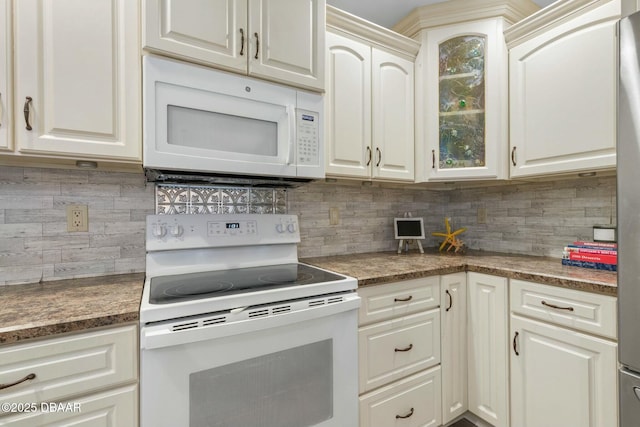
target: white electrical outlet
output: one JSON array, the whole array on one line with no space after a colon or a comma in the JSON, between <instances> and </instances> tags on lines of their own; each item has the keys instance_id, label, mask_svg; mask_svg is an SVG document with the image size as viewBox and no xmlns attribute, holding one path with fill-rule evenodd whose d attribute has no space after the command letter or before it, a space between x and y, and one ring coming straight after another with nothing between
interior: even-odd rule
<instances>
[{"instance_id":1,"label":"white electrical outlet","mask_svg":"<svg viewBox=\"0 0 640 427\"><path fill-rule=\"evenodd\" d=\"M68 205L67 208L67 232L88 232L88 205Z\"/></svg>"}]
</instances>

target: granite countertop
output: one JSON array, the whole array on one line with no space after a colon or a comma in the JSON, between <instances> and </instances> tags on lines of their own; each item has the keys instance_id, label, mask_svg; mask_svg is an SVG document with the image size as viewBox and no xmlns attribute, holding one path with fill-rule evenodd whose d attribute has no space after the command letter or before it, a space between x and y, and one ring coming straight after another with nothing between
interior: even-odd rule
<instances>
[{"instance_id":1,"label":"granite countertop","mask_svg":"<svg viewBox=\"0 0 640 427\"><path fill-rule=\"evenodd\" d=\"M138 321L141 296L144 282L144 273L74 279L23 285L0 286L0 345L67 332L80 331L98 327ZM434 275L448 274L463 271L471 271L530 281L613 296L617 295L617 273L561 265L559 259L480 252L470 252L463 255L428 251L423 255L416 252L398 255L394 252L389 252L306 258L300 261L357 278L359 287Z\"/></svg>"},{"instance_id":2,"label":"granite countertop","mask_svg":"<svg viewBox=\"0 0 640 427\"><path fill-rule=\"evenodd\" d=\"M80 331L98 327L138 321L140 303L144 279L143 273L64 280L22 285L0 286L0 344L7 344L33 338L44 337L65 332Z\"/></svg>"},{"instance_id":3,"label":"granite countertop","mask_svg":"<svg viewBox=\"0 0 640 427\"><path fill-rule=\"evenodd\" d=\"M425 255L415 252L399 254L395 252L372 253L306 258L300 261L357 278L359 287L428 276L453 273L463 271L470 271L541 283L556 286L613 296L617 296L617 274L613 272L562 265L560 259L473 251L464 254L444 253L425 250Z\"/></svg>"}]
</instances>

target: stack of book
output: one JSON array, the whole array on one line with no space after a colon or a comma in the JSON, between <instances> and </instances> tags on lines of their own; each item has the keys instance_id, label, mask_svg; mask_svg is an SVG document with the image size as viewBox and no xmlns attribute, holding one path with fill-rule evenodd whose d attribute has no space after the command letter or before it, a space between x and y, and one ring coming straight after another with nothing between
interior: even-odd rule
<instances>
[{"instance_id":1,"label":"stack of book","mask_svg":"<svg viewBox=\"0 0 640 427\"><path fill-rule=\"evenodd\" d=\"M563 253L562 264L565 265L613 271L617 271L617 243L607 243L595 242L577 241L565 247Z\"/></svg>"}]
</instances>

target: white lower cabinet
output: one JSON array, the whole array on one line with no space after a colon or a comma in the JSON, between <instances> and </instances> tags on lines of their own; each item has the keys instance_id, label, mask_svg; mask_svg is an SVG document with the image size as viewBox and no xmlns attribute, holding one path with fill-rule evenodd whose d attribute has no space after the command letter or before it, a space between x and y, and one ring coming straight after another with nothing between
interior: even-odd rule
<instances>
[{"instance_id":1,"label":"white lower cabinet","mask_svg":"<svg viewBox=\"0 0 640 427\"><path fill-rule=\"evenodd\" d=\"M617 345L615 341L616 311L615 298L607 296L516 280L511 280L511 289L511 425L515 427L549 427L578 426L601 427L617 426Z\"/></svg>"},{"instance_id":2,"label":"white lower cabinet","mask_svg":"<svg viewBox=\"0 0 640 427\"><path fill-rule=\"evenodd\" d=\"M613 342L549 324L513 315L511 315L511 335L513 342L511 357L511 426L526 427L580 426L601 427L617 426L617 345Z\"/></svg>"},{"instance_id":3,"label":"white lower cabinet","mask_svg":"<svg viewBox=\"0 0 640 427\"><path fill-rule=\"evenodd\" d=\"M389 427L393 426L412 427L433 427L441 425L440 418L440 393L441 387L440 366L435 367L421 372L398 381L392 384L378 389L360 397L360 426L377 427Z\"/></svg>"},{"instance_id":4,"label":"white lower cabinet","mask_svg":"<svg viewBox=\"0 0 640 427\"><path fill-rule=\"evenodd\" d=\"M67 426L99 426L110 427L127 426L134 427L138 425L138 345L136 324L63 336L19 344L0 346L0 384L9 385L0 392L0 399L4 405L0 414L0 426L24 427Z\"/></svg>"},{"instance_id":5,"label":"white lower cabinet","mask_svg":"<svg viewBox=\"0 0 640 427\"><path fill-rule=\"evenodd\" d=\"M417 427L438 426L442 424L441 409L440 334L440 276L423 278L360 288L358 292L362 299L359 320L359 379L360 405L360 427L387 427L395 425Z\"/></svg>"},{"instance_id":6,"label":"white lower cabinet","mask_svg":"<svg viewBox=\"0 0 640 427\"><path fill-rule=\"evenodd\" d=\"M468 282L468 364L468 387L469 411L496 427L509 427L509 399L508 318L508 279L469 271L467 278ZM515 424L513 427L522 427Z\"/></svg>"},{"instance_id":7,"label":"white lower cabinet","mask_svg":"<svg viewBox=\"0 0 640 427\"><path fill-rule=\"evenodd\" d=\"M467 391L468 387L467 362L467 273L462 272L441 276L441 334L442 384L442 411L443 425L449 422L468 411Z\"/></svg>"}]
</instances>

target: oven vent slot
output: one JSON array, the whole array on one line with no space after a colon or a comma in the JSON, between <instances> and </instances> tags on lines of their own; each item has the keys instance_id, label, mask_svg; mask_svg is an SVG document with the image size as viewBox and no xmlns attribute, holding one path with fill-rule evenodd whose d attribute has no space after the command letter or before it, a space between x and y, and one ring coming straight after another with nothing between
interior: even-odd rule
<instances>
[{"instance_id":1,"label":"oven vent slot","mask_svg":"<svg viewBox=\"0 0 640 427\"><path fill-rule=\"evenodd\" d=\"M202 326L209 326L209 325L225 323L226 321L226 316L222 316L218 317L207 319L202 322Z\"/></svg>"},{"instance_id":2,"label":"oven vent slot","mask_svg":"<svg viewBox=\"0 0 640 427\"><path fill-rule=\"evenodd\" d=\"M332 297L327 299L327 303L329 304L334 303L343 302L343 297L341 296L337 297Z\"/></svg>"},{"instance_id":3,"label":"oven vent slot","mask_svg":"<svg viewBox=\"0 0 640 427\"><path fill-rule=\"evenodd\" d=\"M199 325L197 321L193 322L191 322L174 325L172 326L172 330L173 332L190 329L197 328Z\"/></svg>"},{"instance_id":4,"label":"oven vent slot","mask_svg":"<svg viewBox=\"0 0 640 427\"><path fill-rule=\"evenodd\" d=\"M289 305L285 305L287 306L282 306L276 307L272 309L272 314L274 315L286 313L291 311L291 306Z\"/></svg>"},{"instance_id":5,"label":"oven vent slot","mask_svg":"<svg viewBox=\"0 0 640 427\"><path fill-rule=\"evenodd\" d=\"M269 310L267 309L259 309L261 310L257 310L249 312L248 317L251 318L264 317L269 315Z\"/></svg>"},{"instance_id":6,"label":"oven vent slot","mask_svg":"<svg viewBox=\"0 0 640 427\"><path fill-rule=\"evenodd\" d=\"M312 307L325 305L326 301L323 299L319 300L314 300L309 302L309 307Z\"/></svg>"}]
</instances>

